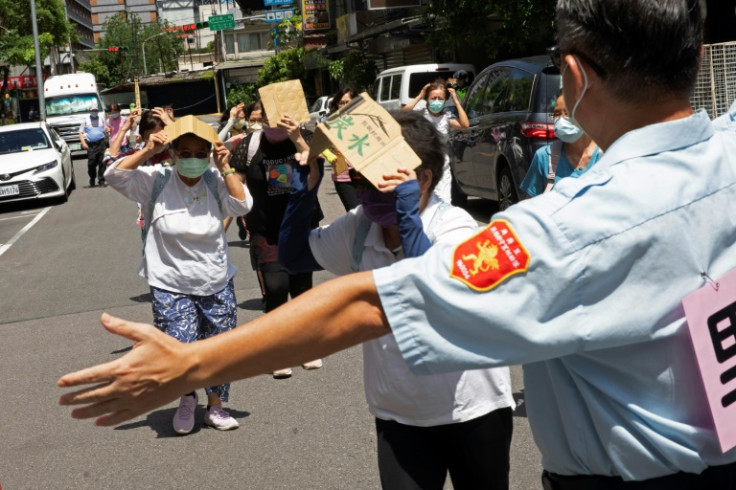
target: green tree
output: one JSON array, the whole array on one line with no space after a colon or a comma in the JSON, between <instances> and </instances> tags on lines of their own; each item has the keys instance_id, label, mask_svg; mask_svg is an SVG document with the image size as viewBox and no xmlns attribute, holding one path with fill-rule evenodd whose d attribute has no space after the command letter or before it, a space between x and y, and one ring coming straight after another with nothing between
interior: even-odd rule
<instances>
[{"instance_id":1,"label":"green tree","mask_svg":"<svg viewBox=\"0 0 736 490\"><path fill-rule=\"evenodd\" d=\"M259 98L256 86L252 84L243 84L239 85L233 85L228 92L226 103L228 108L234 106L242 102L247 106L254 102Z\"/></svg>"},{"instance_id":2,"label":"green tree","mask_svg":"<svg viewBox=\"0 0 736 490\"><path fill-rule=\"evenodd\" d=\"M305 49L302 47L298 47L278 52L267 60L259 71L257 86L263 86L272 83L294 79L299 79L303 81L306 75L306 70L304 64Z\"/></svg>"},{"instance_id":3,"label":"green tree","mask_svg":"<svg viewBox=\"0 0 736 490\"><path fill-rule=\"evenodd\" d=\"M99 59L96 58L80 63L79 66L80 71L87 72L93 74L97 82L109 86L111 83L110 73L106 64L102 63Z\"/></svg>"},{"instance_id":4,"label":"green tree","mask_svg":"<svg viewBox=\"0 0 736 490\"><path fill-rule=\"evenodd\" d=\"M30 1L0 0L0 72L2 76L3 85L0 91L0 100L4 100L7 86L7 82L10 66L18 65L23 66L32 66L35 62L35 53L30 6ZM39 45L42 59L48 56L52 47L68 44L69 37L76 38L66 18L61 0L36 0L36 15L39 34Z\"/></svg>"},{"instance_id":5,"label":"green tree","mask_svg":"<svg viewBox=\"0 0 736 490\"><path fill-rule=\"evenodd\" d=\"M427 33L427 42L437 53L442 61L454 61L461 57L465 59L481 58L485 61L500 58L523 56L544 53L544 48L554 43L553 30L555 0L430 0L429 4L423 8L423 17L428 26Z\"/></svg>"},{"instance_id":6,"label":"green tree","mask_svg":"<svg viewBox=\"0 0 736 490\"><path fill-rule=\"evenodd\" d=\"M350 86L359 92L364 91L370 92L378 71L376 64L371 60L366 59L364 53L357 51L350 51L344 58L330 62L328 66L328 71L331 77L341 85L346 86Z\"/></svg>"},{"instance_id":7,"label":"green tree","mask_svg":"<svg viewBox=\"0 0 736 490\"><path fill-rule=\"evenodd\" d=\"M106 67L109 74L109 83L113 85L121 83L138 75L144 75L143 43L145 42L145 66L148 72L159 71L174 71L178 68L177 57L184 53L184 46L176 31L167 32L168 22L162 21L158 23L143 25L137 15L122 12L107 19L104 25L105 35L100 39L98 47L104 50L110 47L119 46L126 46L129 50L114 52L102 51L96 60Z\"/></svg>"}]
</instances>

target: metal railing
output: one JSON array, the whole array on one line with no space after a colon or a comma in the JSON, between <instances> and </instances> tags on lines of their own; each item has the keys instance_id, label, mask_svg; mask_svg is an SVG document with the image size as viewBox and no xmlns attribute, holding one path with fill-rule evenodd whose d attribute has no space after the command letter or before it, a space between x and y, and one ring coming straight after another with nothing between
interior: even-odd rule
<instances>
[{"instance_id":1,"label":"metal railing","mask_svg":"<svg viewBox=\"0 0 736 490\"><path fill-rule=\"evenodd\" d=\"M724 43L705 45L703 59L694 90L690 100L694 109L705 109L712 119L725 113L736 98L736 41Z\"/></svg>"}]
</instances>

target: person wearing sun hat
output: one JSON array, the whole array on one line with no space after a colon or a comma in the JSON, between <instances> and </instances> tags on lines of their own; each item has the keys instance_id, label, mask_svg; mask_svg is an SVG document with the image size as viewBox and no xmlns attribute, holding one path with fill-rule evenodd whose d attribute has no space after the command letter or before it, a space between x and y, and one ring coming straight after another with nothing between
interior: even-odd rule
<instances>
[{"instance_id":1,"label":"person wearing sun hat","mask_svg":"<svg viewBox=\"0 0 736 490\"><path fill-rule=\"evenodd\" d=\"M133 201L143 203L145 216L143 234L144 254L139 273L148 279L152 297L154 324L164 332L182 342L189 343L230 330L237 324L236 302L233 285L233 277L238 269L229 261L228 247L222 220L227 216L240 216L248 213L252 206L252 198L229 165L230 154L211 127L193 116L184 116L163 128L159 127L150 133L142 149L113 163L105 174L110 186ZM221 405L229 398L229 383L206 388L208 404L204 419L206 424L220 430L235 429L239 424ZM174 431L186 435L194 429L197 394L192 392L182 396L173 420ZM155 155L164 151L169 143L173 167L140 166ZM213 144L215 169L210 166L210 154Z\"/></svg>"}]
</instances>

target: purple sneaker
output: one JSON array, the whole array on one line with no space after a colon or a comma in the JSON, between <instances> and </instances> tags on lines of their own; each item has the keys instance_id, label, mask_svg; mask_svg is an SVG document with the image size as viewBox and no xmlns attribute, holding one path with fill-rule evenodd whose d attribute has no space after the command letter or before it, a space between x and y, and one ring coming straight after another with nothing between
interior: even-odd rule
<instances>
[{"instance_id":1,"label":"purple sneaker","mask_svg":"<svg viewBox=\"0 0 736 490\"><path fill-rule=\"evenodd\" d=\"M179 406L174 415L173 422L174 431L180 434L188 434L193 430L195 419L195 411L198 400L196 393L193 396L189 395L182 396L180 400Z\"/></svg>"},{"instance_id":2,"label":"purple sneaker","mask_svg":"<svg viewBox=\"0 0 736 490\"><path fill-rule=\"evenodd\" d=\"M204 423L218 430L231 430L239 427L239 423L221 406L217 405L213 405L206 413L204 417Z\"/></svg>"}]
</instances>

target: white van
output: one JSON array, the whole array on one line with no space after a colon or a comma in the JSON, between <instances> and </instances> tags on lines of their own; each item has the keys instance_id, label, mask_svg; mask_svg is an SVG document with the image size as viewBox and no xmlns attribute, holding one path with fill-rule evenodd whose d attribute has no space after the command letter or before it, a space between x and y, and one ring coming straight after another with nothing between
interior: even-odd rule
<instances>
[{"instance_id":1,"label":"white van","mask_svg":"<svg viewBox=\"0 0 736 490\"><path fill-rule=\"evenodd\" d=\"M94 75L89 73L79 72L74 74L67 74L48 77L44 82L44 93L47 123L51 127L64 139L71 151L81 150L81 143L79 139L79 127L89 114L89 107L96 106L99 110L100 121L105 121L105 108L101 100Z\"/></svg>"},{"instance_id":2,"label":"white van","mask_svg":"<svg viewBox=\"0 0 736 490\"><path fill-rule=\"evenodd\" d=\"M471 82L477 72L472 64L457 64L447 63L445 64L432 64L410 65L389 69L382 72L377 76L374 86L374 99L388 111L398 110L415 98L426 84L434 82L438 78L449 79L456 71L463 70L471 74ZM414 108L418 110L424 108L426 102L422 101Z\"/></svg>"}]
</instances>

